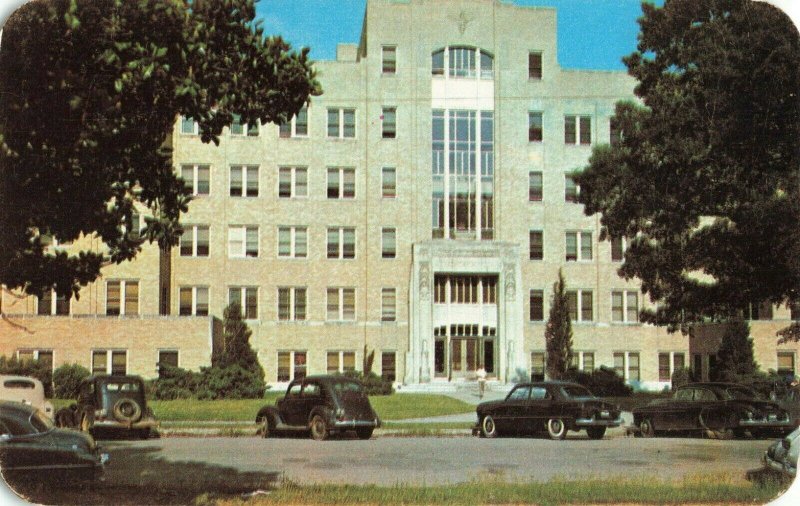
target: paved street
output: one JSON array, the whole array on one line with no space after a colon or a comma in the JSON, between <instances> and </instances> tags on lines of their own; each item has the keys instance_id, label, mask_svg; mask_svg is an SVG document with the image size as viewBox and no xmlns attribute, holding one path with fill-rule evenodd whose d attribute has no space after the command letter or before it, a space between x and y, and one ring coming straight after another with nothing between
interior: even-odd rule
<instances>
[{"instance_id":1,"label":"paved street","mask_svg":"<svg viewBox=\"0 0 800 506\"><path fill-rule=\"evenodd\" d=\"M460 482L488 476L500 476L508 480L545 481L554 478L583 479L591 477L646 477L677 478L691 474L730 473L740 475L759 465L759 458L769 444L767 440L724 441L695 438L666 438L642 439L614 437L594 442L577 433L564 442L539 438L505 438L490 440L473 437L433 438L380 437L367 441L344 439L318 442L303 438L260 439L251 437L235 438L169 438L145 441L110 441L104 443L111 456L106 478L109 485L144 486L169 483L178 488L196 488L198 479L210 487L226 488L238 492L263 488L282 478L302 483L343 483L392 485L400 483L433 485Z\"/></svg>"}]
</instances>

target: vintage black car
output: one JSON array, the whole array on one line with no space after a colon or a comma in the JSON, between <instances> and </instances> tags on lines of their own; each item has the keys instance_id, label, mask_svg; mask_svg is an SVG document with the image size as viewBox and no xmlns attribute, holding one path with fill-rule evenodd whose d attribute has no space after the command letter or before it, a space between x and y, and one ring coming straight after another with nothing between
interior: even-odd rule
<instances>
[{"instance_id":1,"label":"vintage black car","mask_svg":"<svg viewBox=\"0 0 800 506\"><path fill-rule=\"evenodd\" d=\"M502 401L483 402L477 406L478 425L472 430L484 437L494 438L501 434L547 432L551 439L564 439L569 430L578 431L585 429L591 439L602 439L608 427L616 427L622 424L619 407L595 397L590 391L581 385L562 381L543 381L545 382L524 383L516 385Z\"/></svg>"},{"instance_id":2,"label":"vintage black car","mask_svg":"<svg viewBox=\"0 0 800 506\"><path fill-rule=\"evenodd\" d=\"M14 402L0 401L0 473L12 487L33 483L57 487L93 480L101 475L108 456L100 451L91 435L72 430L56 428L50 418L34 407Z\"/></svg>"},{"instance_id":3,"label":"vintage black car","mask_svg":"<svg viewBox=\"0 0 800 506\"><path fill-rule=\"evenodd\" d=\"M793 425L787 412L775 403L760 398L756 392L745 386L733 383L713 382L689 384L679 387L670 399L659 399L633 409L633 421L639 435L649 437L661 432L674 431L703 433L709 431L721 437L744 437L748 431L753 437L766 436L783 436L793 430Z\"/></svg>"},{"instance_id":4,"label":"vintage black car","mask_svg":"<svg viewBox=\"0 0 800 506\"><path fill-rule=\"evenodd\" d=\"M152 411L146 404L144 383L140 377L125 375L111 375L107 376L93 376L83 381L79 388L78 403L59 410L55 415L56 424L60 427L78 428L83 431L96 434L101 431L125 432L130 435L146 439L157 426L157 422Z\"/></svg>"},{"instance_id":5,"label":"vintage black car","mask_svg":"<svg viewBox=\"0 0 800 506\"><path fill-rule=\"evenodd\" d=\"M259 426L261 434L265 437L280 433L301 433L308 432L314 440L325 440L331 433L353 431L362 439L370 439L375 428L380 427L381 421L372 408L361 383L356 380L341 376L328 376L320 375L292 381L288 386L285 397L277 401L276 406L265 406L257 413L256 422Z\"/></svg>"}]
</instances>

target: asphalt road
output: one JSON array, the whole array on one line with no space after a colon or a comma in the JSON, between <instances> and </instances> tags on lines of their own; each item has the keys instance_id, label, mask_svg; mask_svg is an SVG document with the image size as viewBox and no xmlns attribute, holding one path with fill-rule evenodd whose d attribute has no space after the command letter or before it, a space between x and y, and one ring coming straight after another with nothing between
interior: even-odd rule
<instances>
[{"instance_id":1,"label":"asphalt road","mask_svg":"<svg viewBox=\"0 0 800 506\"><path fill-rule=\"evenodd\" d=\"M177 489L196 489L205 487L238 493L267 488L284 478L299 483L341 483L386 485L405 484L447 484L494 476L513 481L546 481L553 478L582 479L593 477L638 477L677 478L698 474L729 473L739 476L760 465L760 457L769 444L769 440L715 440L696 438L661 438L647 439L616 437L595 441L576 435L565 441L553 441L542 438L504 438L489 440L475 437L429 438L382 437L366 441L343 439L318 442L303 438L260 439L252 437L230 438L169 438L144 441L111 441L103 443L112 458L106 470L106 484L113 486L136 487L163 487L165 483Z\"/></svg>"}]
</instances>

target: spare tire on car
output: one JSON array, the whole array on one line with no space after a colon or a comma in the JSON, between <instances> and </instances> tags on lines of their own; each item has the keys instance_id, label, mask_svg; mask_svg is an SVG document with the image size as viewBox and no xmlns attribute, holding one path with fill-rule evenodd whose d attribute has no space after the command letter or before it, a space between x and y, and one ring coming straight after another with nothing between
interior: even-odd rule
<instances>
[{"instance_id":1,"label":"spare tire on car","mask_svg":"<svg viewBox=\"0 0 800 506\"><path fill-rule=\"evenodd\" d=\"M128 398L121 398L114 405L112 411L114 418L121 422L137 422L141 417L142 411L140 406L135 400Z\"/></svg>"}]
</instances>

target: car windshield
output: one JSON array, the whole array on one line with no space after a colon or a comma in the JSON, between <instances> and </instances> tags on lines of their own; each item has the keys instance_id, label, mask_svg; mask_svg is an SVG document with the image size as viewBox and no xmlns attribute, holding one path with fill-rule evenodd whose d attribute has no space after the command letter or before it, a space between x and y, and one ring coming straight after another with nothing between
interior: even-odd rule
<instances>
[{"instance_id":1,"label":"car windshield","mask_svg":"<svg viewBox=\"0 0 800 506\"><path fill-rule=\"evenodd\" d=\"M730 387L725 390L725 398L731 400L745 400L756 399L760 396L754 391L748 388L740 386Z\"/></svg>"},{"instance_id":2,"label":"car windshield","mask_svg":"<svg viewBox=\"0 0 800 506\"><path fill-rule=\"evenodd\" d=\"M594 398L593 394L586 388L582 386L578 385L566 385L562 387L562 390L568 398Z\"/></svg>"},{"instance_id":3,"label":"car windshield","mask_svg":"<svg viewBox=\"0 0 800 506\"><path fill-rule=\"evenodd\" d=\"M40 433L46 432L51 430L55 428L55 427L51 419L49 418L43 413L37 409L32 413L30 420L32 426Z\"/></svg>"},{"instance_id":4,"label":"car windshield","mask_svg":"<svg viewBox=\"0 0 800 506\"><path fill-rule=\"evenodd\" d=\"M130 383L107 383L106 386L107 391L114 392L120 391L123 392L140 392L140 384L132 382Z\"/></svg>"}]
</instances>

